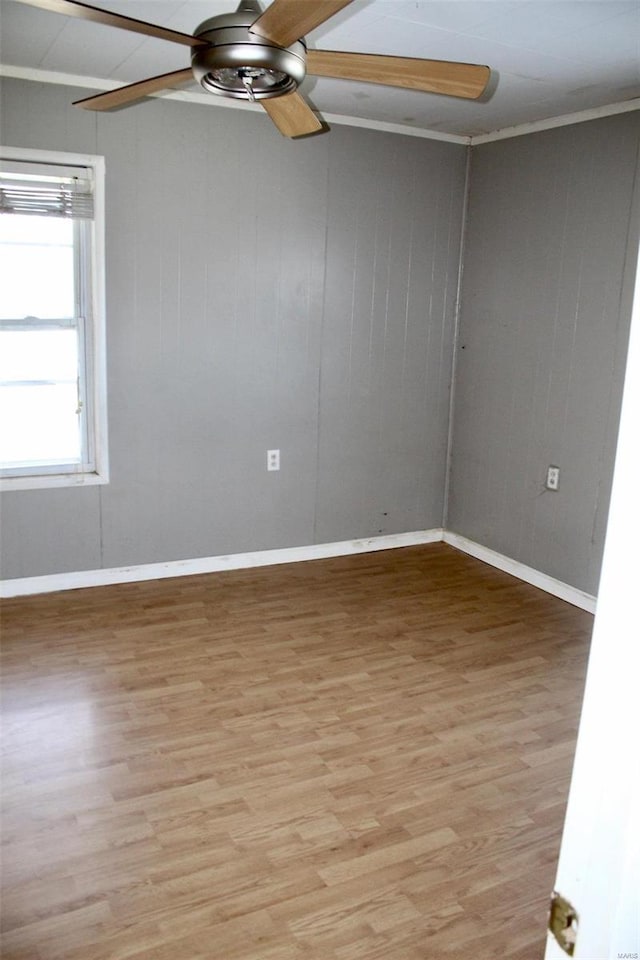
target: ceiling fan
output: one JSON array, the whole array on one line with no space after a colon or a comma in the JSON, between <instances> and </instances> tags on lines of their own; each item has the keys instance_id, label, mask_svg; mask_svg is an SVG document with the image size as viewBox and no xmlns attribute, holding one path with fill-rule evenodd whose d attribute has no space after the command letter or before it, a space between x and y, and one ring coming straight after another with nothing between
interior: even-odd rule
<instances>
[{"instance_id":1,"label":"ceiling fan","mask_svg":"<svg viewBox=\"0 0 640 960\"><path fill-rule=\"evenodd\" d=\"M485 91L490 75L489 67L480 65L392 56L307 49L303 35L317 27L349 4L353 0L274 0L264 12L256 0L241 0L237 11L207 19L190 35L98 8L76 0L20 0L25 3L47 10L190 46L192 50L191 67L157 76L77 101L74 105L98 111L126 106L152 93L178 87L196 79L206 91L223 96L259 102L282 134L288 137L298 137L318 132L324 126L297 89L306 74L375 83L475 100Z\"/></svg>"}]
</instances>

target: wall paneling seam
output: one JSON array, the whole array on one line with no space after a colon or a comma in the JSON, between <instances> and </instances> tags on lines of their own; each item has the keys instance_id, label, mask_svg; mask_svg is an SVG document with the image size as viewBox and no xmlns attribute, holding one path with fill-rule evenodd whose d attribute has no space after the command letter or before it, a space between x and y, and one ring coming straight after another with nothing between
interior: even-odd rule
<instances>
[{"instance_id":1,"label":"wall paneling seam","mask_svg":"<svg viewBox=\"0 0 640 960\"><path fill-rule=\"evenodd\" d=\"M329 239L329 195L331 179L331 158L330 154L327 158L326 173L326 194L323 255L323 264L322 301L320 317L319 347L317 369L317 390L315 431L316 429L315 469L313 499L312 534L312 543L317 544L318 501L321 446L322 410L322 400L323 392L322 375L324 339L326 315L326 293L327 259Z\"/></svg>"},{"instance_id":2,"label":"wall paneling seam","mask_svg":"<svg viewBox=\"0 0 640 960\"><path fill-rule=\"evenodd\" d=\"M468 220L471 179L472 145L466 147L466 159L463 203L460 230L460 240L454 314L454 322L450 379L448 419L447 438L443 499L442 528L447 529L452 462L456 383L457 379L457 362L461 314L462 283L463 279Z\"/></svg>"}]
</instances>

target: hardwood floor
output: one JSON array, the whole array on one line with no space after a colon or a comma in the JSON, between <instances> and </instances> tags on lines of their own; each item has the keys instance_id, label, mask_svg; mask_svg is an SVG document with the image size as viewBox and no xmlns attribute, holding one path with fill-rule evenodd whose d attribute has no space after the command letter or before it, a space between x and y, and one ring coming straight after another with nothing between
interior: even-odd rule
<instances>
[{"instance_id":1,"label":"hardwood floor","mask_svg":"<svg viewBox=\"0 0 640 960\"><path fill-rule=\"evenodd\" d=\"M405 960L539 958L543 955L548 897L553 885L593 617L441 544L348 558L62 593L4 601L3 960Z\"/></svg>"}]
</instances>

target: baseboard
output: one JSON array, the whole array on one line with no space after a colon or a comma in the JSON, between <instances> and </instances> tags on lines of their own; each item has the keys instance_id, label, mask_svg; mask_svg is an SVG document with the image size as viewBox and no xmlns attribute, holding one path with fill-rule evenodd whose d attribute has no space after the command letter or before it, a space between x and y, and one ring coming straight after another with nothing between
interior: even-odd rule
<instances>
[{"instance_id":1,"label":"baseboard","mask_svg":"<svg viewBox=\"0 0 640 960\"><path fill-rule=\"evenodd\" d=\"M418 531L337 542L140 565L56 574L0 581L0 599L91 587L185 576L359 554L442 541L470 555L591 613L597 608L595 597L455 533L436 528L428 530Z\"/></svg>"},{"instance_id":2,"label":"baseboard","mask_svg":"<svg viewBox=\"0 0 640 960\"><path fill-rule=\"evenodd\" d=\"M440 528L380 536L370 538L253 552L131 566L56 574L0 581L0 598L7 598L91 587L176 577L336 557L398 548L442 541L444 531Z\"/></svg>"},{"instance_id":3,"label":"baseboard","mask_svg":"<svg viewBox=\"0 0 640 960\"><path fill-rule=\"evenodd\" d=\"M523 564L470 540L463 536L449 531L444 531L443 538L444 542L474 557L537 587L574 605L591 613L595 613L596 607L596 597L586 593Z\"/></svg>"}]
</instances>

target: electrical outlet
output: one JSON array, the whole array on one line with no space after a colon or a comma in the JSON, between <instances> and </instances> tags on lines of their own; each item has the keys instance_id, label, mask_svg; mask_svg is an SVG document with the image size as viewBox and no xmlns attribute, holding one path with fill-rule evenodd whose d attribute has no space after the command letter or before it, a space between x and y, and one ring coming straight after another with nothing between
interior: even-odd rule
<instances>
[{"instance_id":1,"label":"electrical outlet","mask_svg":"<svg viewBox=\"0 0 640 960\"><path fill-rule=\"evenodd\" d=\"M558 466L550 465L547 471L546 488L552 491L556 491L559 489L560 469Z\"/></svg>"},{"instance_id":2,"label":"electrical outlet","mask_svg":"<svg viewBox=\"0 0 640 960\"><path fill-rule=\"evenodd\" d=\"M273 450L267 450L267 471L280 471L280 449L275 449Z\"/></svg>"}]
</instances>

